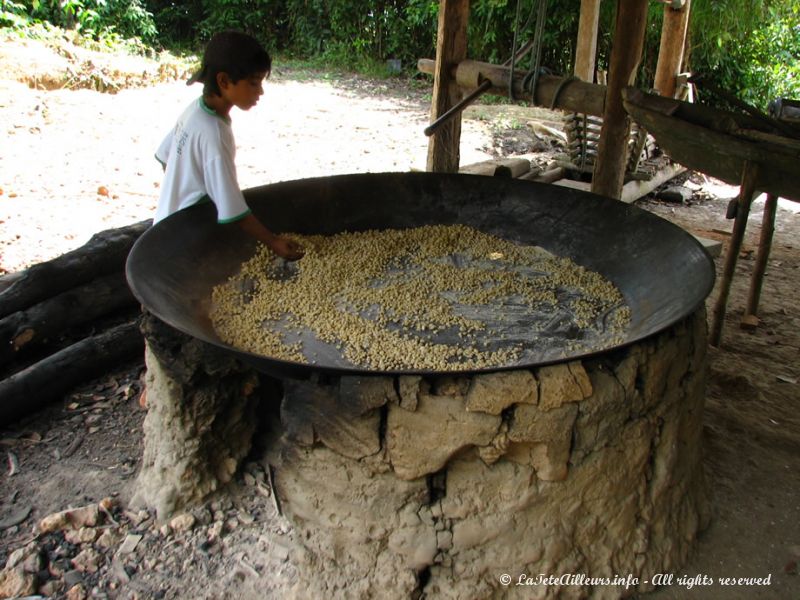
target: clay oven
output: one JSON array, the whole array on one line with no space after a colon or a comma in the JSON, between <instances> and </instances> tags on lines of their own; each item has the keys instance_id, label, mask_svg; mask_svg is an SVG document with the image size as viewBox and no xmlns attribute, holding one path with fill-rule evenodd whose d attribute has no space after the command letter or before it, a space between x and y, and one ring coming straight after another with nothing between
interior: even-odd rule
<instances>
[{"instance_id":1,"label":"clay oven","mask_svg":"<svg viewBox=\"0 0 800 600\"><path fill-rule=\"evenodd\" d=\"M681 230L641 210L589 194L523 182L425 174L379 174L290 182L248 191L250 203L275 230L330 234L345 230L410 227L430 223L464 223L514 241L531 242L600 272L618 286L632 312L626 335L610 347L584 349L574 355L553 354L532 335L517 362L485 370L375 372L349 364L340 356L323 353L317 364L294 363L227 347L215 334L208 317L210 289L230 276L254 249L245 241L215 228L210 207L197 207L174 215L145 234L129 258L128 275L135 292L152 315L146 318L149 412L146 422L146 446L139 498L165 515L187 502L197 501L231 478L250 447L258 402L280 402L279 419L265 453L283 511L301 535L292 555L305 588L322 597L411 597L423 591L431 598L554 597L619 597L652 589L651 576L678 568L686 559L692 540L708 520L700 446L706 363L705 297L713 285L713 266L699 244ZM524 586L540 577L553 577L549 585Z\"/></svg>"}]
</instances>

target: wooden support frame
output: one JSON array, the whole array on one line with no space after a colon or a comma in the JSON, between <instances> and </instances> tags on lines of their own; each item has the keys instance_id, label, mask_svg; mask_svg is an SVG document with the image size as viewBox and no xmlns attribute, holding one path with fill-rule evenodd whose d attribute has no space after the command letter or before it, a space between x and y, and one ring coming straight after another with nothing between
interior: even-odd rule
<instances>
[{"instance_id":1,"label":"wooden support frame","mask_svg":"<svg viewBox=\"0 0 800 600\"><path fill-rule=\"evenodd\" d=\"M618 0L615 28L609 66L609 75L603 119L603 126L598 146L598 153L592 180L592 192L610 197L619 199L623 186L627 160L627 148L630 132L630 120L622 102L621 90L632 84L635 78L642 55L647 20L648 0Z\"/></svg>"},{"instance_id":2,"label":"wooden support frame","mask_svg":"<svg viewBox=\"0 0 800 600\"><path fill-rule=\"evenodd\" d=\"M685 0L684 6L676 9L667 3L664 8L664 18L662 26L658 59L654 81L654 87L662 96L675 97L677 88L677 78L681 71L684 54L690 14L691 0Z\"/></svg>"},{"instance_id":3,"label":"wooden support frame","mask_svg":"<svg viewBox=\"0 0 800 600\"><path fill-rule=\"evenodd\" d=\"M433 94L431 109L431 122L433 122L460 101L462 93L453 76L454 67L466 58L467 44L467 29L469 10L469 0L440 0L437 35L437 47ZM426 170L434 172L457 172L459 167L461 123L460 114L456 116L440 127L429 140Z\"/></svg>"},{"instance_id":4,"label":"wooden support frame","mask_svg":"<svg viewBox=\"0 0 800 600\"><path fill-rule=\"evenodd\" d=\"M756 189L759 173L759 165L746 160L743 170L741 187L737 202L737 211L732 234L725 258L725 262L718 295L714 310L712 325L708 342L715 347L719 347L726 310L727 301L730 291L737 261L744 237L751 206Z\"/></svg>"},{"instance_id":5,"label":"wooden support frame","mask_svg":"<svg viewBox=\"0 0 800 600\"><path fill-rule=\"evenodd\" d=\"M762 219L762 225L757 255L751 280L745 316L757 317L763 282L770 253L775 229L775 221L777 212L778 196L774 194L767 194Z\"/></svg>"},{"instance_id":6,"label":"wooden support frame","mask_svg":"<svg viewBox=\"0 0 800 600\"><path fill-rule=\"evenodd\" d=\"M593 115L600 116L604 113L605 93L606 87L573 79L548 75L541 75L536 88L535 105L540 106L551 107ZM487 93L507 96L510 82L519 98L531 93L523 87L524 72L516 71L512 79L509 67L471 60L464 60L451 69L451 75L462 89L474 90L487 81L491 83ZM435 74L435 61L428 59L419 59L418 68L421 73Z\"/></svg>"}]
</instances>

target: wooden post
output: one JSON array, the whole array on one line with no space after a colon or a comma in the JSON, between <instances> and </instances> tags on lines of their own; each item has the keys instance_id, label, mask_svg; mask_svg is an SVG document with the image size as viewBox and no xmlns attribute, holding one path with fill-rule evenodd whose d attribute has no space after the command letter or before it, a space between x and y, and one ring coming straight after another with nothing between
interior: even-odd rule
<instances>
[{"instance_id":1,"label":"wooden post","mask_svg":"<svg viewBox=\"0 0 800 600\"><path fill-rule=\"evenodd\" d=\"M642 55L646 26L648 6L648 0L618 0L616 21L609 66L608 83L603 120L592 184L592 192L614 198L620 198L627 161L627 153L630 130L630 122L622 102L621 90L625 87L633 84Z\"/></svg>"},{"instance_id":2,"label":"wooden post","mask_svg":"<svg viewBox=\"0 0 800 600\"><path fill-rule=\"evenodd\" d=\"M752 276L745 315L757 316L758 309L764 276L771 248L775 225L775 220L777 211L778 195L768 194L766 200L762 220L762 225L757 256Z\"/></svg>"},{"instance_id":3,"label":"wooden post","mask_svg":"<svg viewBox=\"0 0 800 600\"><path fill-rule=\"evenodd\" d=\"M681 70L683 59L689 20L691 0L685 0L683 7L676 9L672 8L669 4L665 5L658 60L654 82L654 88L663 96L674 97L676 90L676 79Z\"/></svg>"},{"instance_id":4,"label":"wooden post","mask_svg":"<svg viewBox=\"0 0 800 600\"><path fill-rule=\"evenodd\" d=\"M710 336L710 344L715 347L719 346L726 310L726 306L739 253L741 249L751 205L756 188L759 172L758 164L746 161L744 165L736 216L733 231L725 259L725 263L720 286L719 294L715 305Z\"/></svg>"},{"instance_id":5,"label":"wooden post","mask_svg":"<svg viewBox=\"0 0 800 600\"><path fill-rule=\"evenodd\" d=\"M454 67L466 58L467 42L467 28L469 9L469 0L441 0L438 21L436 62L431 110L431 123L443 114L461 99L461 92L453 76ZM459 167L459 151L461 128L461 119L459 114L439 129L429 140L427 163L427 170L435 172L457 172Z\"/></svg>"},{"instance_id":6,"label":"wooden post","mask_svg":"<svg viewBox=\"0 0 800 600\"><path fill-rule=\"evenodd\" d=\"M574 75L584 81L592 83L594 79L594 75L596 60L596 50L601 0L581 0L580 16L575 60Z\"/></svg>"}]
</instances>

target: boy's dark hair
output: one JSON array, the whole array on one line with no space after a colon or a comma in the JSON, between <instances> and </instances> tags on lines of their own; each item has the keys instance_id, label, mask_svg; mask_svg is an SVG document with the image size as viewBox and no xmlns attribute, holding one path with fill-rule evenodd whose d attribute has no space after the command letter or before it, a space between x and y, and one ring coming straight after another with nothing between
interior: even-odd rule
<instances>
[{"instance_id":1,"label":"boy's dark hair","mask_svg":"<svg viewBox=\"0 0 800 600\"><path fill-rule=\"evenodd\" d=\"M214 35L208 43L205 49L200 70L188 80L187 85L200 81L204 84L203 95L220 95L220 91L217 81L217 73L226 72L233 83L257 73L265 72L269 74L271 70L271 57L256 39L249 35L238 31L225 31Z\"/></svg>"}]
</instances>

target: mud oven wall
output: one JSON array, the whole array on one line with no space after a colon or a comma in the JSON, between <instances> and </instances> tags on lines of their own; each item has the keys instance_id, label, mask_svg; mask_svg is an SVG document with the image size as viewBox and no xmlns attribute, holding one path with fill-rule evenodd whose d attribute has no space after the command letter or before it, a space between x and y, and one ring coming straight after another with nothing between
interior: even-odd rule
<instances>
[{"instance_id":1,"label":"mud oven wall","mask_svg":"<svg viewBox=\"0 0 800 600\"><path fill-rule=\"evenodd\" d=\"M410 598L423 589L428 598L622 597L653 589L647 581L655 574L674 571L684 563L697 532L706 526L709 514L701 458L702 415L706 372L706 313L702 309L683 322L643 342L587 360L542 367L466 377L346 377L326 382L285 381L278 429L263 460L274 468L276 490L286 516L295 524L300 542L292 556L309 597ZM160 408L153 407L141 481L143 494L154 499L170 477L159 464L172 441L156 444ZM243 449L228 443L230 455L207 470L205 489L215 486L243 455ZM551 586L519 586L522 577L560 576L576 575ZM592 585L587 578L609 578L611 585ZM220 429L235 431L228 413Z\"/></svg>"}]
</instances>

